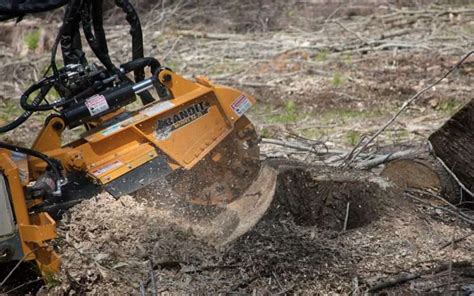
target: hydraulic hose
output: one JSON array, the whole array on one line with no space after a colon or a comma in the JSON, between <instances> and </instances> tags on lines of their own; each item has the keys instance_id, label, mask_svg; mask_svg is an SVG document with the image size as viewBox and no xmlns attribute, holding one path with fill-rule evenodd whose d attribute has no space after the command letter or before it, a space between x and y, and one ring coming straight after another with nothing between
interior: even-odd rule
<instances>
[{"instance_id":1,"label":"hydraulic hose","mask_svg":"<svg viewBox=\"0 0 474 296\"><path fill-rule=\"evenodd\" d=\"M61 174L61 170L62 168L60 162L40 152L27 148L9 144L2 142L0 142L0 148L1 148L29 155L40 159L47 163L48 166L56 176L57 177L57 181L62 181L64 180Z\"/></svg>"},{"instance_id":2,"label":"hydraulic hose","mask_svg":"<svg viewBox=\"0 0 474 296\"><path fill-rule=\"evenodd\" d=\"M143 58L139 58L129 62L120 66L121 68L126 73L130 73L129 72L138 70L142 70L146 67L150 67L151 73L154 74L158 71L161 66L161 65L158 60L152 57L145 57Z\"/></svg>"},{"instance_id":3,"label":"hydraulic hose","mask_svg":"<svg viewBox=\"0 0 474 296\"><path fill-rule=\"evenodd\" d=\"M92 13L92 21L95 37L100 48L105 55L109 55L107 42L104 29L103 26L103 0L94 0L96 1L92 1L92 5L91 9Z\"/></svg>"},{"instance_id":4,"label":"hydraulic hose","mask_svg":"<svg viewBox=\"0 0 474 296\"><path fill-rule=\"evenodd\" d=\"M68 0L51 0L45 1L47 0L39 1L35 0L25 1L12 0L8 1L0 1L0 15L13 15L18 16L30 13L36 13L48 11L58 8L68 3Z\"/></svg>"},{"instance_id":5,"label":"hydraulic hose","mask_svg":"<svg viewBox=\"0 0 474 296\"><path fill-rule=\"evenodd\" d=\"M70 15L63 20L63 31L61 35L60 40L64 64L66 65L71 64L81 64L86 65L87 63L84 52L82 50L82 46L80 34L79 29L80 17L79 10L81 2L76 2L71 4L72 6Z\"/></svg>"},{"instance_id":6,"label":"hydraulic hose","mask_svg":"<svg viewBox=\"0 0 474 296\"><path fill-rule=\"evenodd\" d=\"M137 13L134 8L132 4L127 0L115 0L115 4L126 14L126 19L130 26L130 33L132 37L132 60L136 60L144 57L143 35L140 20ZM144 68L138 68L134 70L135 82L141 82L145 77ZM154 99L148 91L139 94L142 102L145 105L154 101Z\"/></svg>"},{"instance_id":7,"label":"hydraulic hose","mask_svg":"<svg viewBox=\"0 0 474 296\"><path fill-rule=\"evenodd\" d=\"M35 111L25 111L18 117L13 121L4 126L0 126L0 133L5 133L12 130L16 128L25 122L34 112ZM34 107L38 106L43 100L45 96L52 86L48 86L50 87L42 88L40 92L35 98L31 104Z\"/></svg>"},{"instance_id":8,"label":"hydraulic hose","mask_svg":"<svg viewBox=\"0 0 474 296\"><path fill-rule=\"evenodd\" d=\"M55 42L52 48L50 65L53 72L56 77L59 77L59 72L57 68L56 62L56 58L57 50L61 40L61 38L66 28L66 24L64 23L63 23L59 30L59 31L55 40ZM81 0L69 0L69 5L68 5L64 16L64 20L69 20L73 12L73 9L77 6L75 6L78 2L80 6Z\"/></svg>"},{"instance_id":9,"label":"hydraulic hose","mask_svg":"<svg viewBox=\"0 0 474 296\"><path fill-rule=\"evenodd\" d=\"M109 71L117 74L118 70L113 64L108 53L103 51L103 48L101 48L101 42L97 40L93 33L93 27L91 15L92 4L90 0L87 0L83 2L80 14L81 14L81 19L83 27L84 34L87 41L92 50L97 57L101 62Z\"/></svg>"},{"instance_id":10,"label":"hydraulic hose","mask_svg":"<svg viewBox=\"0 0 474 296\"><path fill-rule=\"evenodd\" d=\"M137 13L134 8L128 0L115 0L116 5L126 14L126 19L130 26L130 33L132 37L132 60L145 57L144 56L143 39L143 35L140 21ZM143 69L135 71L135 78L136 82L143 80L145 76Z\"/></svg>"}]
</instances>

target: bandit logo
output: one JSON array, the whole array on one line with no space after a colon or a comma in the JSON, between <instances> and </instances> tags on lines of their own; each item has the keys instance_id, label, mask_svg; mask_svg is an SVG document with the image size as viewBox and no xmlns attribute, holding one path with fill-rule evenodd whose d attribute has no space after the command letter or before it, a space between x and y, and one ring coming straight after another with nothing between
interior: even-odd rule
<instances>
[{"instance_id":1,"label":"bandit logo","mask_svg":"<svg viewBox=\"0 0 474 296\"><path fill-rule=\"evenodd\" d=\"M170 135L172 131L176 130L197 119L203 116L208 113L209 109L209 102L203 101L187 107L172 115L166 118L158 120L157 125L156 135L159 140L167 139Z\"/></svg>"}]
</instances>

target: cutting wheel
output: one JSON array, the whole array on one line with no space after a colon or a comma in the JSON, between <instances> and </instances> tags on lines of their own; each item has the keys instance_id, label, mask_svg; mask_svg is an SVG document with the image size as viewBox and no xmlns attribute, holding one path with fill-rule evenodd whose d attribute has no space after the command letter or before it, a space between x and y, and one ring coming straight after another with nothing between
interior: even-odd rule
<instances>
[{"instance_id":1,"label":"cutting wheel","mask_svg":"<svg viewBox=\"0 0 474 296\"><path fill-rule=\"evenodd\" d=\"M205 158L190 170L179 170L169 176L165 182L160 182L139 191L138 195L153 201L155 206L162 212L164 218L172 223L192 231L196 235L217 246L225 245L249 231L263 216L270 205L273 198L276 182L277 173L274 169L260 162L259 155L258 139L254 127L247 118L243 117L237 122L233 131Z\"/></svg>"},{"instance_id":2,"label":"cutting wheel","mask_svg":"<svg viewBox=\"0 0 474 296\"><path fill-rule=\"evenodd\" d=\"M174 191L194 204L209 206L209 205L224 206L239 198L252 183L256 178L260 169L258 138L254 128L247 118L243 117L237 122L233 131L206 157L190 170L181 170L168 178Z\"/></svg>"}]
</instances>

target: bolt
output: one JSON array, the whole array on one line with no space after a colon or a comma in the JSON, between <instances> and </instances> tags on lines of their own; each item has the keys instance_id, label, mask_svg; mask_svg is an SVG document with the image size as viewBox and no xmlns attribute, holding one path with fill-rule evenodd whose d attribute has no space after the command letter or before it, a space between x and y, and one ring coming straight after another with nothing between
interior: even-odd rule
<instances>
[{"instance_id":1,"label":"bolt","mask_svg":"<svg viewBox=\"0 0 474 296\"><path fill-rule=\"evenodd\" d=\"M163 81L166 82L166 83L171 81L172 80L172 76L169 74L165 74L163 77Z\"/></svg>"},{"instance_id":2,"label":"bolt","mask_svg":"<svg viewBox=\"0 0 474 296\"><path fill-rule=\"evenodd\" d=\"M63 129L64 127L62 123L60 122L55 122L55 124L54 122L52 126L55 130L59 131Z\"/></svg>"}]
</instances>

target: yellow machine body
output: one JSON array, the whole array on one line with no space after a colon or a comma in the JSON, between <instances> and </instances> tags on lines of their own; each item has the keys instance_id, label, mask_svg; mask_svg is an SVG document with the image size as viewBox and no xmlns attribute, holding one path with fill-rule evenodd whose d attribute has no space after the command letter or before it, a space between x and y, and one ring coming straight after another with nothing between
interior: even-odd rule
<instances>
[{"instance_id":1,"label":"yellow machine body","mask_svg":"<svg viewBox=\"0 0 474 296\"><path fill-rule=\"evenodd\" d=\"M231 88L214 85L202 76L193 81L188 80L168 70L164 70L159 73L158 80L165 86L171 95L171 100L154 102L134 111L119 110L95 121L93 128L85 133L77 141L63 145L61 137L66 125L59 116L49 118L35 141L32 148L60 161L67 172L81 172L95 184L109 190L117 196L136 189L163 173L179 169L190 170L205 157L232 132L243 139L253 127L243 114L256 102L252 97ZM56 222L45 212L31 214L31 208L43 202L42 200L26 200L24 192L26 185L40 176L46 170L46 164L40 160L32 157L27 158L26 164L13 161L11 153L5 150L0 150L0 169L6 177L16 220L24 260L36 260L43 273L56 272L61 264L59 258L47 242L56 237ZM212 159L219 160L218 152Z\"/></svg>"}]
</instances>

